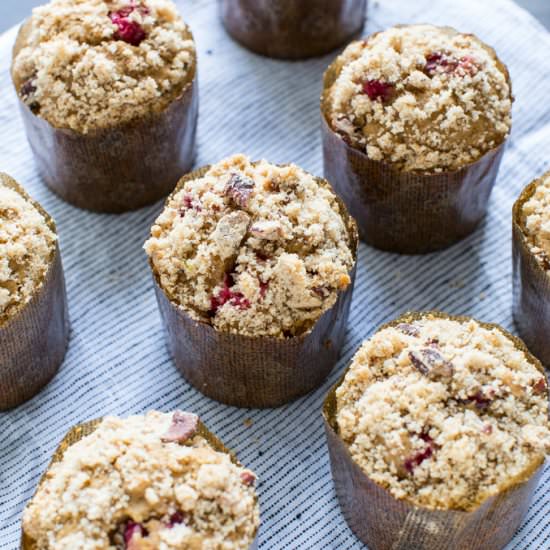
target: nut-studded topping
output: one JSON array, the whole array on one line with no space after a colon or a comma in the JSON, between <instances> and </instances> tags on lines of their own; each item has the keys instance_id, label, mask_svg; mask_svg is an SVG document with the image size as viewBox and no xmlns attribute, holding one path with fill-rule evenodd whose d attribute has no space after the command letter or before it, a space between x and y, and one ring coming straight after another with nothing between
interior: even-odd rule
<instances>
[{"instance_id":1,"label":"nut-studded topping","mask_svg":"<svg viewBox=\"0 0 550 550\"><path fill-rule=\"evenodd\" d=\"M232 174L225 188L225 193L231 198L234 203L242 208L247 206L255 185L253 180L241 174L236 173Z\"/></svg>"},{"instance_id":2,"label":"nut-studded topping","mask_svg":"<svg viewBox=\"0 0 550 550\"><path fill-rule=\"evenodd\" d=\"M172 442L183 443L195 435L198 429L199 419L197 415L180 411L175 411L172 419L172 423L167 433L161 438L163 442Z\"/></svg>"},{"instance_id":3,"label":"nut-studded topping","mask_svg":"<svg viewBox=\"0 0 550 550\"><path fill-rule=\"evenodd\" d=\"M267 220L261 221L255 223L251 226L250 231L251 235L260 239L269 240L276 240L282 237L283 233L283 229L279 221L272 220Z\"/></svg>"},{"instance_id":4,"label":"nut-studded topping","mask_svg":"<svg viewBox=\"0 0 550 550\"><path fill-rule=\"evenodd\" d=\"M413 351L409 352L409 357L413 365L419 372L428 377L435 380L442 379L450 379L453 375L453 365L442 356L441 353L433 348L424 348L417 351Z\"/></svg>"}]
</instances>

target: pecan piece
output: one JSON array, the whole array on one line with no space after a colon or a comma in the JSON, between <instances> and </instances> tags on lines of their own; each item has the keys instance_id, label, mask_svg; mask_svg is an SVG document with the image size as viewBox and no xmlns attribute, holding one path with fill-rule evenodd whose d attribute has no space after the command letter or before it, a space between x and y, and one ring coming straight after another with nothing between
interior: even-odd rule
<instances>
[{"instance_id":1,"label":"pecan piece","mask_svg":"<svg viewBox=\"0 0 550 550\"><path fill-rule=\"evenodd\" d=\"M533 389L533 393L537 395L543 394L547 389L545 378L541 378L534 384Z\"/></svg>"},{"instance_id":2,"label":"pecan piece","mask_svg":"<svg viewBox=\"0 0 550 550\"><path fill-rule=\"evenodd\" d=\"M453 365L442 356L442 354L433 348L423 348L417 351L413 351L409 352L409 357L413 366L422 374L434 380L449 379L453 376L454 370Z\"/></svg>"},{"instance_id":3,"label":"pecan piece","mask_svg":"<svg viewBox=\"0 0 550 550\"><path fill-rule=\"evenodd\" d=\"M225 187L225 194L228 195L235 204L242 208L246 207L253 192L255 184L253 180L241 174L235 173L231 175Z\"/></svg>"},{"instance_id":4,"label":"pecan piece","mask_svg":"<svg viewBox=\"0 0 550 550\"><path fill-rule=\"evenodd\" d=\"M198 429L199 419L197 415L180 411L175 411L173 415L172 422L166 434L160 439L164 442L172 442L183 443L195 435Z\"/></svg>"},{"instance_id":5,"label":"pecan piece","mask_svg":"<svg viewBox=\"0 0 550 550\"><path fill-rule=\"evenodd\" d=\"M260 239L273 241L278 239L282 237L283 231L281 224L277 221L271 220L265 220L256 222L250 227L250 231L251 235L255 237Z\"/></svg>"},{"instance_id":6,"label":"pecan piece","mask_svg":"<svg viewBox=\"0 0 550 550\"><path fill-rule=\"evenodd\" d=\"M237 254L239 248L246 234L250 220L250 217L244 211L235 211L223 216L218 222L212 235L212 239L217 245L220 255L224 260L232 257Z\"/></svg>"},{"instance_id":7,"label":"pecan piece","mask_svg":"<svg viewBox=\"0 0 550 550\"><path fill-rule=\"evenodd\" d=\"M420 335L419 331L414 325L407 323L399 323L395 328L401 332L407 335L415 337L419 337Z\"/></svg>"}]
</instances>

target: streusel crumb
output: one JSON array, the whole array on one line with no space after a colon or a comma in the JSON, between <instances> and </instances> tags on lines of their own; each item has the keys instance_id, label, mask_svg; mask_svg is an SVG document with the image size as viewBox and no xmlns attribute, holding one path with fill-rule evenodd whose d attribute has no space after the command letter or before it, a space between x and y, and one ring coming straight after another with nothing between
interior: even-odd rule
<instances>
[{"instance_id":1,"label":"streusel crumb","mask_svg":"<svg viewBox=\"0 0 550 550\"><path fill-rule=\"evenodd\" d=\"M460 33L452 29L423 25L395 27L348 46L337 62L343 67L328 93L328 115L331 126L353 145L365 151L371 159L390 163L402 171L436 172L457 170L477 160L490 150L501 144L510 132L512 97L506 71L491 49L474 36Z\"/></svg>"},{"instance_id":2,"label":"streusel crumb","mask_svg":"<svg viewBox=\"0 0 550 550\"><path fill-rule=\"evenodd\" d=\"M550 171L540 179L536 187L535 193L523 205L522 212L524 227L531 251L537 258L543 267L550 273Z\"/></svg>"},{"instance_id":3,"label":"streusel crumb","mask_svg":"<svg viewBox=\"0 0 550 550\"><path fill-rule=\"evenodd\" d=\"M498 330L485 328L473 320L463 322L431 316L382 329L364 343L355 356L343 383L337 390L337 421L341 436L348 446L354 460L370 478L390 491L396 498L434 509L472 509L488 497L500 492L516 479L520 479L533 463L542 462L546 453L550 451L550 428L548 418L548 389L545 377L511 339Z\"/></svg>"},{"instance_id":4,"label":"streusel crumb","mask_svg":"<svg viewBox=\"0 0 550 550\"><path fill-rule=\"evenodd\" d=\"M233 463L228 454L215 451L196 431L198 420L194 414L178 412L173 415L155 412L123 419L106 417L94 432L67 449L62 460L50 468L45 479L24 512L23 529L35 542L38 550L186 550L202 548L216 550L248 550L254 539L259 523L259 510L254 487L255 477L253 473Z\"/></svg>"},{"instance_id":5,"label":"streusel crumb","mask_svg":"<svg viewBox=\"0 0 550 550\"><path fill-rule=\"evenodd\" d=\"M57 237L48 224L41 212L26 198L6 184L0 175L0 323L11 317L28 302L42 283L51 263L51 259L55 249Z\"/></svg>"},{"instance_id":6,"label":"streusel crumb","mask_svg":"<svg viewBox=\"0 0 550 550\"><path fill-rule=\"evenodd\" d=\"M349 231L339 203L329 186L321 184L318 179L294 165L277 166L264 161L253 163L245 156L237 155L212 166L204 176L187 182L168 202L166 208L156 221L145 247L164 290L196 319L210 322L219 330L255 336L262 335L281 337L298 335L308 331L323 313L334 305L340 292L351 283L350 272L354 263Z\"/></svg>"},{"instance_id":7,"label":"streusel crumb","mask_svg":"<svg viewBox=\"0 0 550 550\"><path fill-rule=\"evenodd\" d=\"M72 129L84 133L98 129L113 127L163 110L180 95L194 73L195 49L189 30L178 14L172 0L53 0L49 4L34 9L24 45L14 60L12 72L15 84L20 96L36 114L56 127Z\"/></svg>"}]
</instances>

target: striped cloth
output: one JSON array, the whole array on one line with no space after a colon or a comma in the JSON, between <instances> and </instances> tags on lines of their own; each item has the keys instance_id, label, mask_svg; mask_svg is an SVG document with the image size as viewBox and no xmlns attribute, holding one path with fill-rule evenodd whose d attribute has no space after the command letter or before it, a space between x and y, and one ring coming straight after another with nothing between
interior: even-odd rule
<instances>
[{"instance_id":1,"label":"striped cloth","mask_svg":"<svg viewBox=\"0 0 550 550\"><path fill-rule=\"evenodd\" d=\"M61 201L42 185L25 138L8 72L15 28L0 37L0 168L20 181L57 221L67 282L72 331L68 355L59 375L40 395L18 409L0 416L0 549L18 549L21 510L31 495L58 441L72 424L106 414L129 415L154 408L165 411L181 408L199 413L207 425L235 450L242 462L258 473L262 516L261 547L267 549L357 549L362 547L344 522L333 490L320 411L323 397L348 363L357 346L379 326L408 309L440 309L455 314L467 314L514 330L511 314L511 206L524 185L548 168L548 142L550 130L550 35L534 19L509 0L482 2L475 0L390 0L371 3L366 33L398 23L431 22L474 32L494 46L511 70L515 95L513 134L490 205L490 213L485 223L464 242L439 253L414 258L379 252L361 244L357 280L344 354L332 376L319 390L287 406L273 410L241 410L217 404L190 387L176 371L167 352L148 267L142 245L161 204L123 215L98 215L79 210ZM236 45L225 34L218 19L215 0L183 0L180 7L192 27L198 44L201 105L197 166L240 152L282 163L292 160L315 173L322 172L318 105L322 73L332 57L292 63L260 58ZM550 471L548 467L526 519L506 550L550 549Z\"/></svg>"}]
</instances>

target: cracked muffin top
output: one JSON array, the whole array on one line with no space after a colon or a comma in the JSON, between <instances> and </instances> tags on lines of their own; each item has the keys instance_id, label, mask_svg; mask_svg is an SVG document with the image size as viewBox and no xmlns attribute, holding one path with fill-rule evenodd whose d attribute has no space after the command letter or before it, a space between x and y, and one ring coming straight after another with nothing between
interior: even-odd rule
<instances>
[{"instance_id":1,"label":"cracked muffin top","mask_svg":"<svg viewBox=\"0 0 550 550\"><path fill-rule=\"evenodd\" d=\"M512 99L507 70L492 50L473 35L460 33L451 28L426 25L411 25L391 28L361 41L351 43L336 61L340 72L331 87L325 91L323 106L329 125L350 144L366 152L370 159L390 163L400 171L436 172L457 170L477 160L504 141L510 132Z\"/></svg>"},{"instance_id":2,"label":"cracked muffin top","mask_svg":"<svg viewBox=\"0 0 550 550\"><path fill-rule=\"evenodd\" d=\"M521 211L521 220L525 234L529 244L529 248L545 270L550 274L550 171L535 182L535 188L533 193L530 197L523 205Z\"/></svg>"},{"instance_id":3,"label":"cracked muffin top","mask_svg":"<svg viewBox=\"0 0 550 550\"><path fill-rule=\"evenodd\" d=\"M13 80L20 97L34 113L58 128L68 128L84 133L97 129L110 128L163 110L180 95L194 74L195 48L189 29L179 16L172 0L53 0L48 4L34 9L23 36L21 47L14 59L12 69Z\"/></svg>"},{"instance_id":4,"label":"cracked muffin top","mask_svg":"<svg viewBox=\"0 0 550 550\"><path fill-rule=\"evenodd\" d=\"M50 265L55 248L57 237L42 213L34 205L29 198L21 194L9 183L10 179L0 173L0 324L18 312L32 297L43 282Z\"/></svg>"},{"instance_id":5,"label":"cracked muffin top","mask_svg":"<svg viewBox=\"0 0 550 550\"><path fill-rule=\"evenodd\" d=\"M433 509L472 509L488 497L501 492L516 480L523 481L539 465L550 450L550 433L548 417L548 388L544 374L511 338L496 328L486 328L473 320L456 320L428 314L420 319L405 320L381 329L365 342L355 356L342 384L337 389L337 422L340 434L355 461L372 480L389 490L394 497Z\"/></svg>"},{"instance_id":6,"label":"cracked muffin top","mask_svg":"<svg viewBox=\"0 0 550 550\"><path fill-rule=\"evenodd\" d=\"M329 186L295 165L277 166L264 160L254 163L242 155L236 155L210 167L201 177L185 181L168 200L165 208L152 227L151 237L144 245L160 283L171 299L185 308L195 319L209 322L218 330L253 336L289 337L306 333L324 312L334 305L340 292L351 284L350 272L354 264L353 238L346 213Z\"/></svg>"},{"instance_id":7,"label":"cracked muffin top","mask_svg":"<svg viewBox=\"0 0 550 550\"><path fill-rule=\"evenodd\" d=\"M144 416L135 416L124 419L106 417L94 432L75 443L66 450L61 461L52 465L24 512L23 527L25 534L35 541L37 550L189 550L193 549L248 550L254 539L259 525L259 511L254 486L256 478L253 473L232 462L229 454L215 451L200 434L198 416L177 411L173 415L153 411Z\"/></svg>"}]
</instances>

